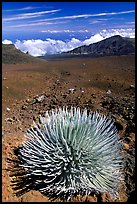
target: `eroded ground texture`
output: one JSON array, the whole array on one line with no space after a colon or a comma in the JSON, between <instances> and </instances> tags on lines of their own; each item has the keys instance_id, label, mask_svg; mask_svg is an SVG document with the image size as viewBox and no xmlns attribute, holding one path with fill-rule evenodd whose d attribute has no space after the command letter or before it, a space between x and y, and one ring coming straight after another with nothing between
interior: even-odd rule
<instances>
[{"instance_id":1,"label":"eroded ground texture","mask_svg":"<svg viewBox=\"0 0 137 204\"><path fill-rule=\"evenodd\" d=\"M7 65L3 63L2 70L2 201L17 202L50 202L49 198L42 195L40 192L31 190L31 191L17 198L11 186L11 180L9 168L9 163L7 162L7 158L14 158L14 148L20 146L24 140L24 135L26 131L32 125L33 120L37 122L39 115L44 115L47 110L56 109L54 108L65 106L71 107L72 106L79 107L83 109L86 107L89 111L94 111L98 110L101 113L106 115L114 120L120 135L123 139L124 145L123 150L125 157L126 165L124 170L125 182L121 185L118 198L114 200L111 197L107 192L100 196L77 196L76 198L72 198L71 201L88 202L96 202L100 201L104 202L109 201L122 202L132 200L134 199L135 185L135 173L134 169L135 163L135 73L134 56L122 56L120 57L105 57L92 59L88 58L63 60L61 61L48 61L37 63Z\"/></svg>"}]
</instances>

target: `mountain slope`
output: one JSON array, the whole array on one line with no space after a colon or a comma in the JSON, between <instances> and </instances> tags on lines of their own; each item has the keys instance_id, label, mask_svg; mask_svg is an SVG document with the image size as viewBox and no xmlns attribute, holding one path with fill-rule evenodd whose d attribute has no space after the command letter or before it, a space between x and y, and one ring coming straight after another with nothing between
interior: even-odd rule
<instances>
[{"instance_id":1,"label":"mountain slope","mask_svg":"<svg viewBox=\"0 0 137 204\"><path fill-rule=\"evenodd\" d=\"M89 55L89 54L94 57L99 56L103 56L118 55L122 55L133 54L135 51L135 45L134 41L129 39L130 38L124 38L118 35L116 35L96 43L91 44L87 46L86 45L82 46L79 47L65 53L79 55Z\"/></svg>"},{"instance_id":2,"label":"mountain slope","mask_svg":"<svg viewBox=\"0 0 137 204\"><path fill-rule=\"evenodd\" d=\"M41 60L34 57L24 53L17 49L15 47L13 44L2 44L2 63L5 64L9 64L24 63L35 62L39 60Z\"/></svg>"}]
</instances>

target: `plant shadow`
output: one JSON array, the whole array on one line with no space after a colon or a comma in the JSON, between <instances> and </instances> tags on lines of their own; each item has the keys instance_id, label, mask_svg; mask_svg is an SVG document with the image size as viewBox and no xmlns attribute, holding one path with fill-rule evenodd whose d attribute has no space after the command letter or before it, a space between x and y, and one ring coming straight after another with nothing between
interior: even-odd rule
<instances>
[{"instance_id":1,"label":"plant shadow","mask_svg":"<svg viewBox=\"0 0 137 204\"><path fill-rule=\"evenodd\" d=\"M86 195L86 191L81 190L78 192L74 193L70 192L65 192L67 193L62 192L58 194L51 190L50 188L50 191L43 190L45 191L43 192L39 189L43 189L45 186L44 179L45 181L46 177L45 175L34 175L26 171L25 171L24 167L22 167L24 162L21 157L20 154L20 150L23 148L21 147L18 147L14 148L14 158L7 158L7 162L10 164L10 168L8 170L10 171L11 183L10 187L11 186L16 196L19 197L32 190L39 191L42 195L46 196L52 201L58 200L58 199L65 202L73 199L80 195L80 196L84 196ZM93 191L88 195L90 196L94 196L95 194L98 198L98 201L101 201L101 194L93 189ZM36 166L34 170L38 170L38 166L37 168ZM73 197L72 195L73 193Z\"/></svg>"}]
</instances>

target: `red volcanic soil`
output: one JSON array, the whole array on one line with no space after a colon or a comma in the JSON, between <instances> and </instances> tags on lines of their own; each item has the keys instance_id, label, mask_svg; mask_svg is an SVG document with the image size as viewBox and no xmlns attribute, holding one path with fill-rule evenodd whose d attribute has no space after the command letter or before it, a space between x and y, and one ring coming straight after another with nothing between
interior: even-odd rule
<instances>
[{"instance_id":1,"label":"red volcanic soil","mask_svg":"<svg viewBox=\"0 0 137 204\"><path fill-rule=\"evenodd\" d=\"M130 198L130 194L134 192L134 153L135 135L134 120L135 92L134 88L135 82L135 56L121 56L105 57L90 59L91 58L72 59L61 61L47 61L25 64L3 64L2 67L2 144L2 202L51 202L47 197L36 191L31 190L31 191L17 198L11 186L11 180L9 168L9 164L6 159L14 157L13 149L21 145L24 140L24 135L26 131L32 124L33 120L37 120L40 114L43 115L48 110L64 106L78 106L83 109L86 107L89 111L93 111L97 110L106 115L114 119L119 126L119 133L122 138L123 136L124 145L123 150L125 154L125 158L128 158L127 165L125 169L125 182L121 185L118 198L113 200L108 193L104 193L101 198L94 196L86 196L82 197L78 196L71 201L85 202L98 202L100 198L102 202L111 201L126 201ZM40 96L44 97L40 102L39 99Z\"/></svg>"}]
</instances>

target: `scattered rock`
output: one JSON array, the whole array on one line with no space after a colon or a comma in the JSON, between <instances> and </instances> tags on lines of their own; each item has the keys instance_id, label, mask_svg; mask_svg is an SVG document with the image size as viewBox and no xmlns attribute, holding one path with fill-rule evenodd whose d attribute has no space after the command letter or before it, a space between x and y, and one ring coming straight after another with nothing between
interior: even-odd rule
<instances>
[{"instance_id":1,"label":"scattered rock","mask_svg":"<svg viewBox=\"0 0 137 204\"><path fill-rule=\"evenodd\" d=\"M69 91L72 93L74 93L75 89L74 88L70 88Z\"/></svg>"},{"instance_id":2,"label":"scattered rock","mask_svg":"<svg viewBox=\"0 0 137 204\"><path fill-rule=\"evenodd\" d=\"M125 143L123 144L124 146L128 151L129 148L129 144Z\"/></svg>"},{"instance_id":3,"label":"scattered rock","mask_svg":"<svg viewBox=\"0 0 137 204\"><path fill-rule=\"evenodd\" d=\"M93 94L91 95L94 100L96 97L96 96L97 95Z\"/></svg>"},{"instance_id":4,"label":"scattered rock","mask_svg":"<svg viewBox=\"0 0 137 204\"><path fill-rule=\"evenodd\" d=\"M110 94L112 93L111 90L106 90L108 91L105 93Z\"/></svg>"},{"instance_id":5,"label":"scattered rock","mask_svg":"<svg viewBox=\"0 0 137 204\"><path fill-rule=\"evenodd\" d=\"M21 109L24 110L28 109L27 108L26 104L25 106L24 104Z\"/></svg>"},{"instance_id":6,"label":"scattered rock","mask_svg":"<svg viewBox=\"0 0 137 204\"><path fill-rule=\"evenodd\" d=\"M70 74L71 73L67 71L63 71L62 70L61 75L66 76L64 75L68 76L67 75L69 76Z\"/></svg>"},{"instance_id":7,"label":"scattered rock","mask_svg":"<svg viewBox=\"0 0 137 204\"><path fill-rule=\"evenodd\" d=\"M26 98L26 102L30 102L30 101L29 97L27 100Z\"/></svg>"},{"instance_id":8,"label":"scattered rock","mask_svg":"<svg viewBox=\"0 0 137 204\"><path fill-rule=\"evenodd\" d=\"M6 109L9 113L10 110L11 109L7 107Z\"/></svg>"},{"instance_id":9,"label":"scattered rock","mask_svg":"<svg viewBox=\"0 0 137 204\"><path fill-rule=\"evenodd\" d=\"M13 116L13 120L15 121L19 121L19 119L15 116Z\"/></svg>"},{"instance_id":10,"label":"scattered rock","mask_svg":"<svg viewBox=\"0 0 137 204\"><path fill-rule=\"evenodd\" d=\"M40 96L36 98L36 102L42 102L44 100L45 96L43 95Z\"/></svg>"},{"instance_id":11,"label":"scattered rock","mask_svg":"<svg viewBox=\"0 0 137 204\"><path fill-rule=\"evenodd\" d=\"M130 133L129 137L130 137L131 142L135 142L135 133Z\"/></svg>"},{"instance_id":12,"label":"scattered rock","mask_svg":"<svg viewBox=\"0 0 137 204\"><path fill-rule=\"evenodd\" d=\"M13 119L11 118L6 118L5 121L8 122L12 123L13 121Z\"/></svg>"},{"instance_id":13,"label":"scattered rock","mask_svg":"<svg viewBox=\"0 0 137 204\"><path fill-rule=\"evenodd\" d=\"M134 88L136 87L132 84L131 83L130 88Z\"/></svg>"}]
</instances>

